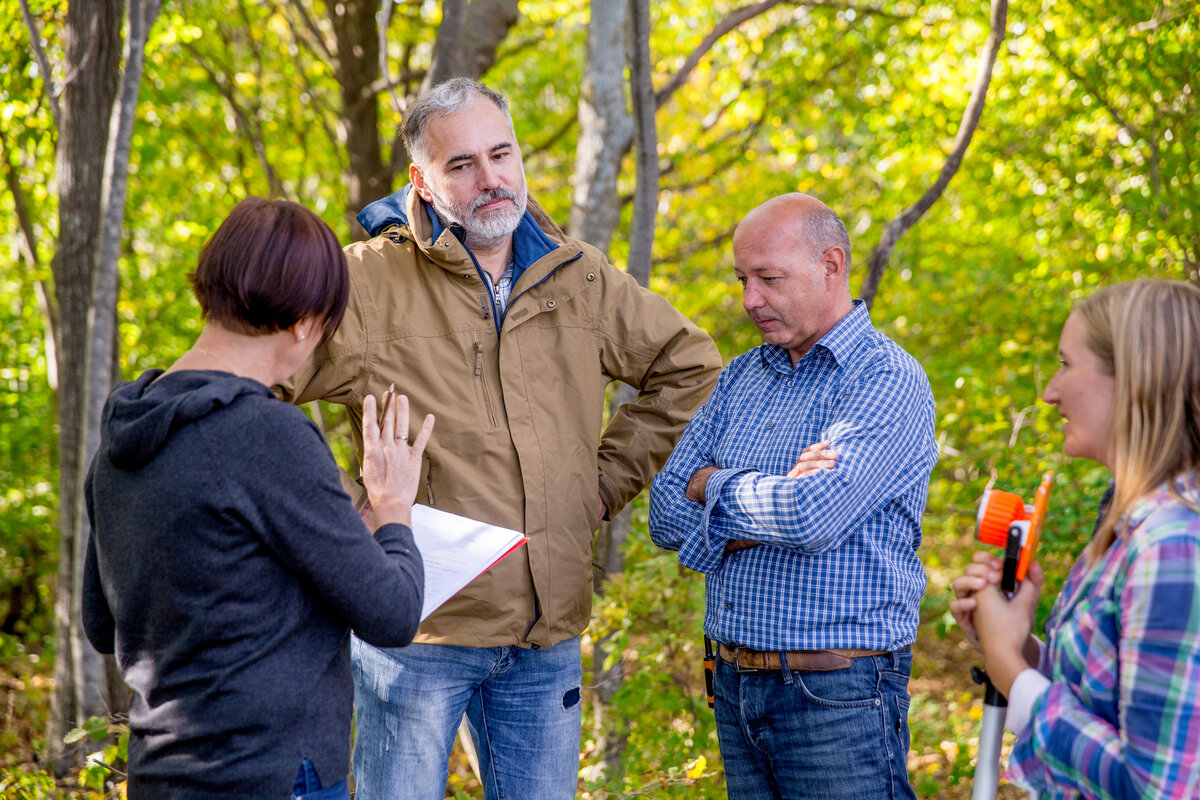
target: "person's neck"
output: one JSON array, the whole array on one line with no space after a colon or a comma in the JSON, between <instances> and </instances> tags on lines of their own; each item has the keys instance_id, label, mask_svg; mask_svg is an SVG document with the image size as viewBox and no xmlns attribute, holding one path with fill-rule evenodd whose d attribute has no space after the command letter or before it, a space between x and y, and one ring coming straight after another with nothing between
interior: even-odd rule
<instances>
[{"instance_id":1,"label":"person's neck","mask_svg":"<svg viewBox=\"0 0 1200 800\"><path fill-rule=\"evenodd\" d=\"M210 323L201 333L192 347L179 358L166 372L185 370L209 370L222 371L257 381L267 386L275 385L290 376L284 354L291 335L287 330L259 336L243 334Z\"/></svg>"},{"instance_id":2,"label":"person's neck","mask_svg":"<svg viewBox=\"0 0 1200 800\"><path fill-rule=\"evenodd\" d=\"M475 256L481 268L485 270L494 282L498 281L503 274L513 251L513 245L511 236L495 245L484 247L472 247L471 251Z\"/></svg>"}]
</instances>

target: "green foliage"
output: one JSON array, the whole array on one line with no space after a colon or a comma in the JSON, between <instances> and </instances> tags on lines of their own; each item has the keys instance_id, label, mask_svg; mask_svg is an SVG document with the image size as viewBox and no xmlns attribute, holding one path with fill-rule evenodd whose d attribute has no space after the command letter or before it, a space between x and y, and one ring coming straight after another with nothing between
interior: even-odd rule
<instances>
[{"instance_id":1,"label":"green foliage","mask_svg":"<svg viewBox=\"0 0 1200 800\"><path fill-rule=\"evenodd\" d=\"M877 325L921 360L934 389L941 454L930 488L922 552L930 579L918 649L937 656L919 662L914 680L912 773L922 796L961 797L973 755L977 694L960 667L971 661L949 620L947 585L971 556L976 501L991 486L1030 496L1044 469L1057 473L1042 550L1048 581L1042 612L1089 535L1096 500L1107 482L1103 469L1062 458L1057 416L1039 398L1055 367L1058 332L1071 304L1101 285L1141 276L1196 279L1200 253L1200 119L1195 82L1198 16L1187 2L1043 2L1012 8L984 114L961 170L943 197L898 245L872 311ZM663 174L652 286L713 335L727 359L758 343L731 275L729 238L738 218L769 195L796 190L814 193L843 214L852 233L856 277L887 222L931 185L957 128L988 26L986 4L947 1L862 8L781 4L723 36L658 112L659 157ZM312 206L347 241L351 235L343 106L334 66L316 39L331 36L328 7L320 0L289 4L190 0L165 7L152 33L134 136L118 311L120 372L126 378L175 360L201 328L186 280L204 241L238 199L275 192ZM21 733L0 732L0 750L26 752L40 727L46 691L32 685L53 657L51 589L57 556L57 456L54 372L43 301L57 232L53 121L16 0L0 0L0 172L15 175L33 230L33 258L22 254L12 190L0 188L0 313L0 666L20 684ZM648 543L640 504L624 572L606 585L589 637L610 636L627 675L607 717L585 724L585 796L717 797L724 791L712 720L703 700L700 668L702 581ZM511 95L532 195L562 222L568 214L578 125L573 122L584 70L587 4L562 0L528 0L486 79ZM656 86L664 87L716 23L742 2L659 0L651 5ZM431 53L440 3L395 4L387 53L404 95L416 89ZM48 56L60 61L63 0L32 0ZM321 404L319 417L341 463L353 464L343 409ZM597 743L618 735L626 741L621 774L596 774ZM43 778L4 768L0 787L7 795L37 797ZM401 113L386 91L376 101L385 160ZM624 229L613 238L613 262L625 259ZM630 154L619 190L634 188Z\"/></svg>"}]
</instances>

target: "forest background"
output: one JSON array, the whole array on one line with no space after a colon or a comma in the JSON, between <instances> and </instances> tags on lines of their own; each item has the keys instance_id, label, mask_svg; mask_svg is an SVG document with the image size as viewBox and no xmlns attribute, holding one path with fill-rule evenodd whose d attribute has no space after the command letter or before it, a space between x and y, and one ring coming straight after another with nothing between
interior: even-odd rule
<instances>
[{"instance_id":1,"label":"forest background","mask_svg":"<svg viewBox=\"0 0 1200 800\"><path fill-rule=\"evenodd\" d=\"M1057 334L1072 302L1103 285L1140 276L1200 280L1199 11L1187 0L979 2L644 0L370 0L224 0L128 1L0 0L0 415L0 794L16 797L119 794L119 685L81 641L73 597L86 527L78 501L81 472L94 448L96 405L112 382L170 362L189 346L201 326L186 280L204 241L238 200L252 194L285 197L315 208L347 243L364 235L352 218L362 205L404 185L408 160L392 142L404 109L424 86L454 74L478 77L511 96L531 194L574 234L599 246L713 335L727 360L759 342L731 274L730 236L740 216L769 196L792 190L813 193L843 215L854 243L852 286L872 298L874 323L921 360L934 388L940 456L931 485L921 554L929 577L912 685L910 774L921 797L967 797L979 728L979 693L966 674L976 659L951 624L946 586L973 551L973 517L982 492L993 485L1031 496L1043 469L1057 472L1042 557L1054 588L1090 530L1090 512L1107 476L1093 464L1063 460L1057 415L1039 400L1056 363ZM631 528L603 529L597 543L597 599L584 650L589 673L580 783L581 797L724 797L724 781L700 672L703 581L648 543L644 497L630 507ZM352 463L342 409L312 406L339 460ZM458 754L447 796L477 796L468 758Z\"/></svg>"}]
</instances>

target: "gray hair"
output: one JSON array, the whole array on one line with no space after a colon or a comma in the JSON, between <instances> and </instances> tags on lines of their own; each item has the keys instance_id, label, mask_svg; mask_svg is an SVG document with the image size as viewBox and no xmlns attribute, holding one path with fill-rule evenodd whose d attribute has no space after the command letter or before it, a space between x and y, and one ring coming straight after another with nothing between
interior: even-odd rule
<instances>
[{"instance_id":1,"label":"gray hair","mask_svg":"<svg viewBox=\"0 0 1200 800\"><path fill-rule=\"evenodd\" d=\"M512 120L507 97L477 81L463 77L456 77L441 83L422 94L405 113L401 130L401 137L412 161L422 167L427 166L430 156L425 138L426 128L431 120L464 111L474 98L481 95L492 101L507 117L511 128Z\"/></svg>"},{"instance_id":2,"label":"gray hair","mask_svg":"<svg viewBox=\"0 0 1200 800\"><path fill-rule=\"evenodd\" d=\"M848 275L851 265L851 245L847 230L840 216L830 208L823 206L810 211L804 215L803 229L807 244L815 259L823 254L826 249L832 246L839 246L845 254L845 268Z\"/></svg>"}]
</instances>

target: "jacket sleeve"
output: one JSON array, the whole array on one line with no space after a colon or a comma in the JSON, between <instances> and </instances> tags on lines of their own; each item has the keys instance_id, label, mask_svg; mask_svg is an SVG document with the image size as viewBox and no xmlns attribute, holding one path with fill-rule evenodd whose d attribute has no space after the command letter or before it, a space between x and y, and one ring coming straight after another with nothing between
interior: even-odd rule
<instances>
[{"instance_id":1,"label":"jacket sleeve","mask_svg":"<svg viewBox=\"0 0 1200 800\"><path fill-rule=\"evenodd\" d=\"M82 607L82 620L85 634L97 651L104 654L113 654L115 650L115 620L103 591L100 577L99 566L94 534L89 533L85 560L81 599ZM85 498L89 520L94 522L92 491L94 462L85 481Z\"/></svg>"},{"instance_id":2,"label":"jacket sleeve","mask_svg":"<svg viewBox=\"0 0 1200 800\"><path fill-rule=\"evenodd\" d=\"M350 285L348 303L344 316L335 332L317 348L292 376L274 388L278 397L297 406L316 399L353 407L361 406L363 384L368 356L368 321L373 311L361 277L362 270L378 267L373 262L376 256L359 245L352 245L346 249L347 260L350 265Z\"/></svg>"},{"instance_id":3,"label":"jacket sleeve","mask_svg":"<svg viewBox=\"0 0 1200 800\"><path fill-rule=\"evenodd\" d=\"M261 532L267 546L366 642L381 647L404 646L411 641L418 628L424 588L423 562L407 525L383 525L371 536L339 484L336 464L315 426L296 410L282 407L292 418L281 420L273 413L259 413L260 424L247 429L243 443L247 453L264 453L254 464L270 464L269 468L251 470L226 483L230 495L242 497L237 507L252 509L251 526Z\"/></svg>"},{"instance_id":4,"label":"jacket sleeve","mask_svg":"<svg viewBox=\"0 0 1200 800\"><path fill-rule=\"evenodd\" d=\"M721 374L709 400L692 418L661 472L655 476L650 492L649 530L652 541L663 549L677 551L688 537L701 528L704 506L687 498L685 494L692 475L698 470L714 464L714 450L719 436L722 401L728 370Z\"/></svg>"},{"instance_id":5,"label":"jacket sleeve","mask_svg":"<svg viewBox=\"0 0 1200 800\"><path fill-rule=\"evenodd\" d=\"M721 367L721 357L711 338L672 307L665 299L638 285L634 279L605 263L601 268L604 280L595 326L602 366L608 375L633 387L637 392L636 401L624 404L614 413L603 434L598 453L600 495L611 516L632 500L661 468L691 416L709 396Z\"/></svg>"}]
</instances>

